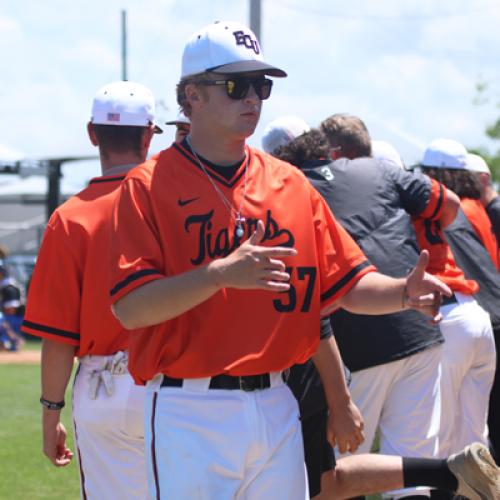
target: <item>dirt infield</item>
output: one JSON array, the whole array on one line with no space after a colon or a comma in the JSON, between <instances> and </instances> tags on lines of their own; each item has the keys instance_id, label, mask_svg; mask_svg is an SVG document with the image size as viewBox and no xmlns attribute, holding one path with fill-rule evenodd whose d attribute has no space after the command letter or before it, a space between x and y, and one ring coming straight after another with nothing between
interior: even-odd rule
<instances>
[{"instance_id":1,"label":"dirt infield","mask_svg":"<svg viewBox=\"0 0 500 500\"><path fill-rule=\"evenodd\" d=\"M40 351L32 350L25 350L18 352L12 352L0 351L0 364L35 364L40 363L40 359L41 355Z\"/></svg>"}]
</instances>

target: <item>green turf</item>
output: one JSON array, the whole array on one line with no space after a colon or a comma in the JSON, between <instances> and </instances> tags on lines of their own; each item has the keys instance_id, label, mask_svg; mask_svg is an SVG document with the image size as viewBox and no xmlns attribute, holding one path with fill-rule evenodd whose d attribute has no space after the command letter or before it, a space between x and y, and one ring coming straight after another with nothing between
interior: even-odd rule
<instances>
[{"instance_id":1,"label":"green turf","mask_svg":"<svg viewBox=\"0 0 500 500\"><path fill-rule=\"evenodd\" d=\"M77 500L79 496L79 483L76 461L64 468L55 468L42 453L41 434L41 409L38 401L40 394L39 365L14 365L0 364L0 499L4 500L32 499ZM74 451L72 436L70 410L66 407L63 412L63 422L70 435L69 446ZM68 394L65 400L70 400Z\"/></svg>"},{"instance_id":2,"label":"green turf","mask_svg":"<svg viewBox=\"0 0 500 500\"><path fill-rule=\"evenodd\" d=\"M42 342L39 340L27 339L27 340L23 348L23 349L32 351L33 350L38 351L42 350L41 349Z\"/></svg>"}]
</instances>

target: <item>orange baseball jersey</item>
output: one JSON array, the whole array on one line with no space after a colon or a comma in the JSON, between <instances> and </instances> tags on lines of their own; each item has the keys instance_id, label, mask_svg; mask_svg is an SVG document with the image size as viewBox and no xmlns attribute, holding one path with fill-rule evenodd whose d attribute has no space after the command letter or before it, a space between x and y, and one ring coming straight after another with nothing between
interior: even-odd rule
<instances>
[{"instance_id":1,"label":"orange baseball jersey","mask_svg":"<svg viewBox=\"0 0 500 500\"><path fill-rule=\"evenodd\" d=\"M479 290L478 284L472 280L466 280L463 271L457 266L451 250L446 240L439 220L442 214L446 201L446 190L443 185L431 178L433 192L439 190L440 194L438 198L440 201L431 214L427 213L413 218L413 221L418 241L420 248L428 250L430 257L427 272L437 277L446 284L453 290L468 295L475 293Z\"/></svg>"},{"instance_id":2,"label":"orange baseball jersey","mask_svg":"<svg viewBox=\"0 0 500 500\"><path fill-rule=\"evenodd\" d=\"M485 209L481 201L469 198L463 198L461 201L461 206L466 216L483 245L488 252L496 268L500 271L499 247L493 229L491 222Z\"/></svg>"},{"instance_id":3,"label":"orange baseball jersey","mask_svg":"<svg viewBox=\"0 0 500 500\"><path fill-rule=\"evenodd\" d=\"M25 333L76 346L76 356L92 355L108 355L127 348L128 334L114 317L109 306L109 239L114 200L117 190L125 175L106 176L93 179L87 188L66 202L55 211L48 222L30 285L26 313L22 328Z\"/></svg>"},{"instance_id":4,"label":"orange baseball jersey","mask_svg":"<svg viewBox=\"0 0 500 500\"><path fill-rule=\"evenodd\" d=\"M160 373L179 378L205 377L223 373L249 375L281 370L307 359L315 352L319 339L320 312L344 294L364 275L374 269L354 241L336 221L324 201L298 169L254 149L247 148L248 168L245 182L245 161L228 181L207 166L206 174L188 149L175 144L160 154L157 161L150 161L130 173L120 189L114 220L114 232L111 243L113 276L111 294L113 302L149 281L182 273L228 255L253 233L260 218L266 226L263 245L295 247L299 255L285 260L291 276L291 289L285 293L256 290L222 289L200 305L171 320L150 328L143 329L131 335L129 368L137 383L143 383ZM235 221L207 175L233 205L239 207L247 183L241 212L245 219L245 234L240 239L235 233Z\"/></svg>"}]
</instances>

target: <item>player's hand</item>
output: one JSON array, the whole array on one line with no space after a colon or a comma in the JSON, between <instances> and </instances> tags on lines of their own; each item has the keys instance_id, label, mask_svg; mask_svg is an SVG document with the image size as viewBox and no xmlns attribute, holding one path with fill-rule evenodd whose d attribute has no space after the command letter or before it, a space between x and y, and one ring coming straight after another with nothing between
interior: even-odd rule
<instances>
[{"instance_id":1,"label":"player's hand","mask_svg":"<svg viewBox=\"0 0 500 500\"><path fill-rule=\"evenodd\" d=\"M219 285L223 287L246 289L262 289L280 292L287 291L290 287L289 283L290 275L286 272L286 268L282 258L295 256L297 252L294 248L280 247L270 247L260 246L264 236L265 230L263 222L259 220L255 232L233 252L225 258L216 260L211 263L218 276L217 280Z\"/></svg>"},{"instance_id":2,"label":"player's hand","mask_svg":"<svg viewBox=\"0 0 500 500\"><path fill-rule=\"evenodd\" d=\"M349 399L348 403L342 407L330 408L327 426L327 440L333 447L337 446L340 453L344 453L349 452L354 453L363 442L365 438L363 430L364 428L364 422L361 413L355 404Z\"/></svg>"},{"instance_id":3,"label":"player's hand","mask_svg":"<svg viewBox=\"0 0 500 500\"><path fill-rule=\"evenodd\" d=\"M60 421L59 416L59 411L49 410L43 410L43 452L54 465L60 467L68 465L71 461L73 457L73 453L66 445L67 432L64 426Z\"/></svg>"},{"instance_id":4,"label":"player's hand","mask_svg":"<svg viewBox=\"0 0 500 500\"><path fill-rule=\"evenodd\" d=\"M442 295L451 296L452 293L448 286L435 277L425 272L429 259L429 254L427 250L423 250L420 255L416 266L407 277L406 288L407 296L405 300L407 306L417 310L433 318L433 322L437 322L441 320L442 316L439 312Z\"/></svg>"}]
</instances>

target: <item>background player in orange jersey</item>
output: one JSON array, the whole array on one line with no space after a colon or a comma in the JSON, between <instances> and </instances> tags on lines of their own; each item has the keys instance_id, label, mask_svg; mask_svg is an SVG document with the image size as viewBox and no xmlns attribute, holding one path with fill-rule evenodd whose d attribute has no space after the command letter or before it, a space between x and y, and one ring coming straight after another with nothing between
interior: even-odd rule
<instances>
[{"instance_id":1,"label":"background player in orange jersey","mask_svg":"<svg viewBox=\"0 0 500 500\"><path fill-rule=\"evenodd\" d=\"M496 360L494 339L489 315L476 301L474 296L480 290L476 281L466 279L462 270L457 265L442 229L449 224L444 224L437 214L435 220L428 223L418 219L414 221L420 246L430 251L429 271L447 283L454 293L451 297L444 300L441 309L443 317L440 327L445 339L443 352L441 388L442 396L442 405L440 439L440 455L444 456L455 451L472 440L488 444L488 432L487 421L489 398L495 372ZM457 189L461 195L479 195L479 190L474 191L473 177L466 171L467 153L462 144L450 139L436 139L430 143L425 152L420 165L424 173L444 183L450 189Z\"/></svg>"},{"instance_id":2,"label":"background player in orange jersey","mask_svg":"<svg viewBox=\"0 0 500 500\"><path fill-rule=\"evenodd\" d=\"M475 280L479 285L479 290L474 296L477 301L489 314L497 349L497 368L498 366L498 339L500 335L500 275L497 271L496 262L491 258L495 256L496 243L495 237L492 233L491 223L483 208L482 204L477 203L484 186L478 176L484 176L484 170L478 172L477 168L478 157L470 159L473 155L467 154L465 168L425 168L428 174L444 183L461 197L461 209L455 222L445 229L446 238L452 249L454 257L467 278ZM489 400L488 427L492 449L498 462L498 451L500 447L499 394L498 367ZM453 141L456 150L460 151L463 160L464 148ZM463 346L463 354L474 352ZM452 160L441 162L445 165ZM475 408L479 409L480 405L476 403ZM483 160L483 169L487 168ZM481 365L479 359L475 365Z\"/></svg>"},{"instance_id":3,"label":"background player in orange jersey","mask_svg":"<svg viewBox=\"0 0 500 500\"><path fill-rule=\"evenodd\" d=\"M283 382L281 371L312 356L318 346L320 315L339 307L376 314L399 310L406 304L420 308L435 318L439 293L449 290L424 272L426 253L408 278L394 279L377 273L355 243L336 222L322 198L295 168L245 145L257 125L263 100L270 96L272 81L265 76L285 76L285 72L264 62L259 43L252 32L238 23L222 22L208 26L193 35L184 49L181 80L177 88L178 101L191 121L190 136L128 174L117 199L111 256L113 271L111 295L117 317L128 328L141 328L130 336L130 369L137 383L147 384L146 425L150 494L157 498L272 498L303 499L306 493L302 446L296 401ZM327 375L327 386L337 374L338 359L328 346L319 372Z\"/></svg>"},{"instance_id":4,"label":"background player in orange jersey","mask_svg":"<svg viewBox=\"0 0 500 500\"><path fill-rule=\"evenodd\" d=\"M470 233L467 221L463 220L461 226L455 225L451 229L452 233L446 233L458 262L465 272L470 274L480 285L480 290L478 294L478 301L488 312L491 318L497 351L497 369L490 397L488 421L490 441L497 463L500 463L500 397L500 352L500 274L494 273L488 260ZM493 185L490 170L486 162L481 156L473 154L467 154L467 169L479 180L481 204L485 207L497 245L500 241L500 198ZM478 234L477 223L474 227L474 233ZM497 258L500 263L500 250ZM487 223L482 226L487 228ZM484 245L483 238L480 242ZM472 255L476 259L471 259Z\"/></svg>"},{"instance_id":5,"label":"background player in orange jersey","mask_svg":"<svg viewBox=\"0 0 500 500\"><path fill-rule=\"evenodd\" d=\"M90 142L99 148L102 176L92 179L87 188L58 208L51 217L46 230L30 286L23 331L43 338L42 359L43 451L55 466L66 466L74 456L66 444L66 431L60 420L60 413L64 405L64 396L73 366L74 355L78 356L79 364L73 388L73 415L80 470L82 497L90 499L145 499L147 495L146 467L144 461L143 406L144 389L135 385L127 369L128 334L111 313L108 303L108 245L114 196L127 171L145 160L153 133L160 130L154 125L154 98L149 89L135 82L117 82L103 86L94 97L91 119L87 126Z\"/></svg>"}]
</instances>

